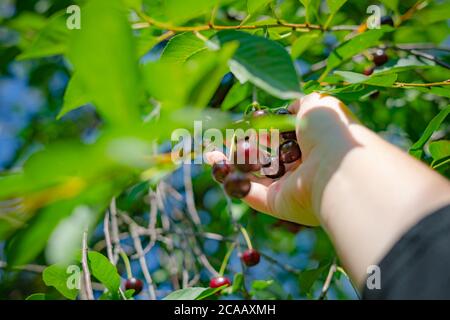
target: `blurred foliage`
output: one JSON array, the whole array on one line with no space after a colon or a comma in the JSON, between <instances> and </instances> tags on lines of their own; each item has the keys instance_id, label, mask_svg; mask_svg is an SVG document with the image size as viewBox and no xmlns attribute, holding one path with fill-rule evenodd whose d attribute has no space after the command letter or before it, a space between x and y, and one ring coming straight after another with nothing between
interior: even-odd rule
<instances>
[{"instance_id":1,"label":"blurred foliage","mask_svg":"<svg viewBox=\"0 0 450 320\"><path fill-rule=\"evenodd\" d=\"M260 105L275 109L286 105L303 94L318 91L332 94L346 102L362 123L448 177L450 173L449 121L450 76L449 33L450 3L446 1L268 0L163 0L107 0L75 1L81 8L81 28L70 30L65 23L74 16L66 11L72 1L29 0L23 1L5 0L0 5L0 103L0 167L3 171L0 176L0 299L23 299L35 292L29 299L75 299L80 292L66 289L67 264L78 256L85 227L89 229L91 247L105 255L90 250L88 259L95 286L95 296L100 299L130 299L132 292L120 290L120 277L126 278L126 262L116 257L118 246L115 240L112 260L105 244L105 221L112 224L112 238L122 237L119 245L131 259L131 270L136 276L147 280L146 288L137 298L151 298L153 287L157 298L180 299L218 298L214 290L206 289L212 272L222 267L234 284L222 291L224 298L288 299L318 298L335 252L323 230L307 228L258 214L241 202L226 200L220 187L213 182L208 166L175 167L170 158L170 139L173 129L182 128L192 130L193 120L202 119L204 127L224 129L243 114L256 98ZM238 227L243 226L262 255L262 263L250 269L240 265L239 252L246 246ZM328 292L329 299L345 299L358 297L347 277L338 271ZM377 4L383 13L393 18L394 26L384 25L378 29L366 30L367 6ZM382 66L374 67L372 57L380 49L385 50L390 60ZM223 261L230 241L240 243L225 265ZM364 73L369 68L375 68L372 74Z\"/></svg>"}]
</instances>

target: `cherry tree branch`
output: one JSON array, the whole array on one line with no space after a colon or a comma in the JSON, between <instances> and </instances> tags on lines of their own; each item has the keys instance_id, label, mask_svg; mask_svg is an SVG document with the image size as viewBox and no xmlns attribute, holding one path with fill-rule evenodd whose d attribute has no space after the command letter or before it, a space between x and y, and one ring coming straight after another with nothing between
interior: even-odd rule
<instances>
[{"instance_id":1,"label":"cherry tree branch","mask_svg":"<svg viewBox=\"0 0 450 320\"><path fill-rule=\"evenodd\" d=\"M94 300L94 298L92 286L90 277L90 273L87 260L88 259L87 254L88 256L87 235L87 231L84 231L83 235L82 244L82 258L81 263L82 265L84 285L83 288L84 289L87 300Z\"/></svg>"}]
</instances>

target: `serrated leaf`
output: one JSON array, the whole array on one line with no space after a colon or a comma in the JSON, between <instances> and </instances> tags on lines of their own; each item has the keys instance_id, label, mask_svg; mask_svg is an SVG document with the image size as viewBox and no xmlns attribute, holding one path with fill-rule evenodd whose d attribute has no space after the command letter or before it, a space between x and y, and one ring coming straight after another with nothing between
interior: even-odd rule
<instances>
[{"instance_id":1,"label":"serrated leaf","mask_svg":"<svg viewBox=\"0 0 450 320\"><path fill-rule=\"evenodd\" d=\"M69 56L77 73L81 80L87 96L89 96L104 119L116 126L134 125L140 121L139 106L141 95L141 83L138 70L137 57L134 40L122 0L94 0L89 2L82 9L82 21L83 25L80 30L72 30L73 36L70 47Z\"/></svg>"},{"instance_id":2,"label":"serrated leaf","mask_svg":"<svg viewBox=\"0 0 450 320\"><path fill-rule=\"evenodd\" d=\"M74 288L70 288L69 281L69 276L71 276L70 271L68 274L66 266L58 265L54 264L44 269L42 277L44 282L47 286L52 286L56 288L63 296L71 300L75 300L78 294L78 289Z\"/></svg>"},{"instance_id":3,"label":"serrated leaf","mask_svg":"<svg viewBox=\"0 0 450 320\"><path fill-rule=\"evenodd\" d=\"M175 36L169 41L167 45L164 49L161 55L161 61L165 62L176 63L184 63L195 54L208 49L204 41L203 41L190 32L186 32Z\"/></svg>"},{"instance_id":4,"label":"serrated leaf","mask_svg":"<svg viewBox=\"0 0 450 320\"><path fill-rule=\"evenodd\" d=\"M326 0L328 7L330 11L330 15L334 15L347 1L348 0Z\"/></svg>"},{"instance_id":5,"label":"serrated leaf","mask_svg":"<svg viewBox=\"0 0 450 320\"><path fill-rule=\"evenodd\" d=\"M106 257L99 253L94 251L88 251L88 262L90 271L92 276L93 276L99 281L113 294L117 292L120 287L120 276L118 273L116 268Z\"/></svg>"},{"instance_id":6,"label":"serrated leaf","mask_svg":"<svg viewBox=\"0 0 450 320\"><path fill-rule=\"evenodd\" d=\"M295 68L290 57L284 48L279 44L268 39L243 32L226 30L218 33L217 36L218 41L222 44L235 41L240 44L237 50L229 64L232 72L241 82L249 81L260 88L277 97L284 99L299 98L299 83Z\"/></svg>"},{"instance_id":7,"label":"serrated leaf","mask_svg":"<svg viewBox=\"0 0 450 320\"><path fill-rule=\"evenodd\" d=\"M423 148L428 141L431 137L434 132L439 129L440 126L450 113L450 105L439 112L430 122L427 126L419 140L410 147L409 153L415 157L421 159L424 153Z\"/></svg>"}]
</instances>

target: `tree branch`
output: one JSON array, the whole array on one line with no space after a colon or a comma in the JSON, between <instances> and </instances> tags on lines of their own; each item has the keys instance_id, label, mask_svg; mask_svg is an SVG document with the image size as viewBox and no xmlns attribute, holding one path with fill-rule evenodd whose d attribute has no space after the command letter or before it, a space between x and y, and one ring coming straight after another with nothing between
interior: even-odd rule
<instances>
[{"instance_id":1,"label":"tree branch","mask_svg":"<svg viewBox=\"0 0 450 320\"><path fill-rule=\"evenodd\" d=\"M90 277L90 273L87 260L88 260L87 254L88 256L87 235L87 231L84 231L83 235L82 246L82 260L81 262L82 266L84 283L84 287L85 293L87 300L94 300L93 291Z\"/></svg>"}]
</instances>

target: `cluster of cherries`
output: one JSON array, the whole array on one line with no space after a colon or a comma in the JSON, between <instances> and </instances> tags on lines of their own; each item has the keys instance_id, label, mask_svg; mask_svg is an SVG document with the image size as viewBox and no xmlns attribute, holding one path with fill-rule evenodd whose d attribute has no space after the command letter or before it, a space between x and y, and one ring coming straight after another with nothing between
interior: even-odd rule
<instances>
[{"instance_id":1,"label":"cluster of cherries","mask_svg":"<svg viewBox=\"0 0 450 320\"><path fill-rule=\"evenodd\" d=\"M261 151L255 142L248 137L234 142L234 151L232 155L233 160L233 164L226 161L215 163L212 168L212 175L216 181L223 184L225 192L232 198L244 198L250 191L251 187L251 183L249 175L260 171L266 177L272 179L279 179L286 173L286 169L285 165L296 161L300 159L302 154L296 138L295 130L280 133L280 144L278 148L277 156L272 156ZM253 119L269 116L272 114L267 110L261 109L252 112L249 117ZM291 115L289 111L285 108L281 108L274 113L277 115Z\"/></svg>"}]
</instances>

